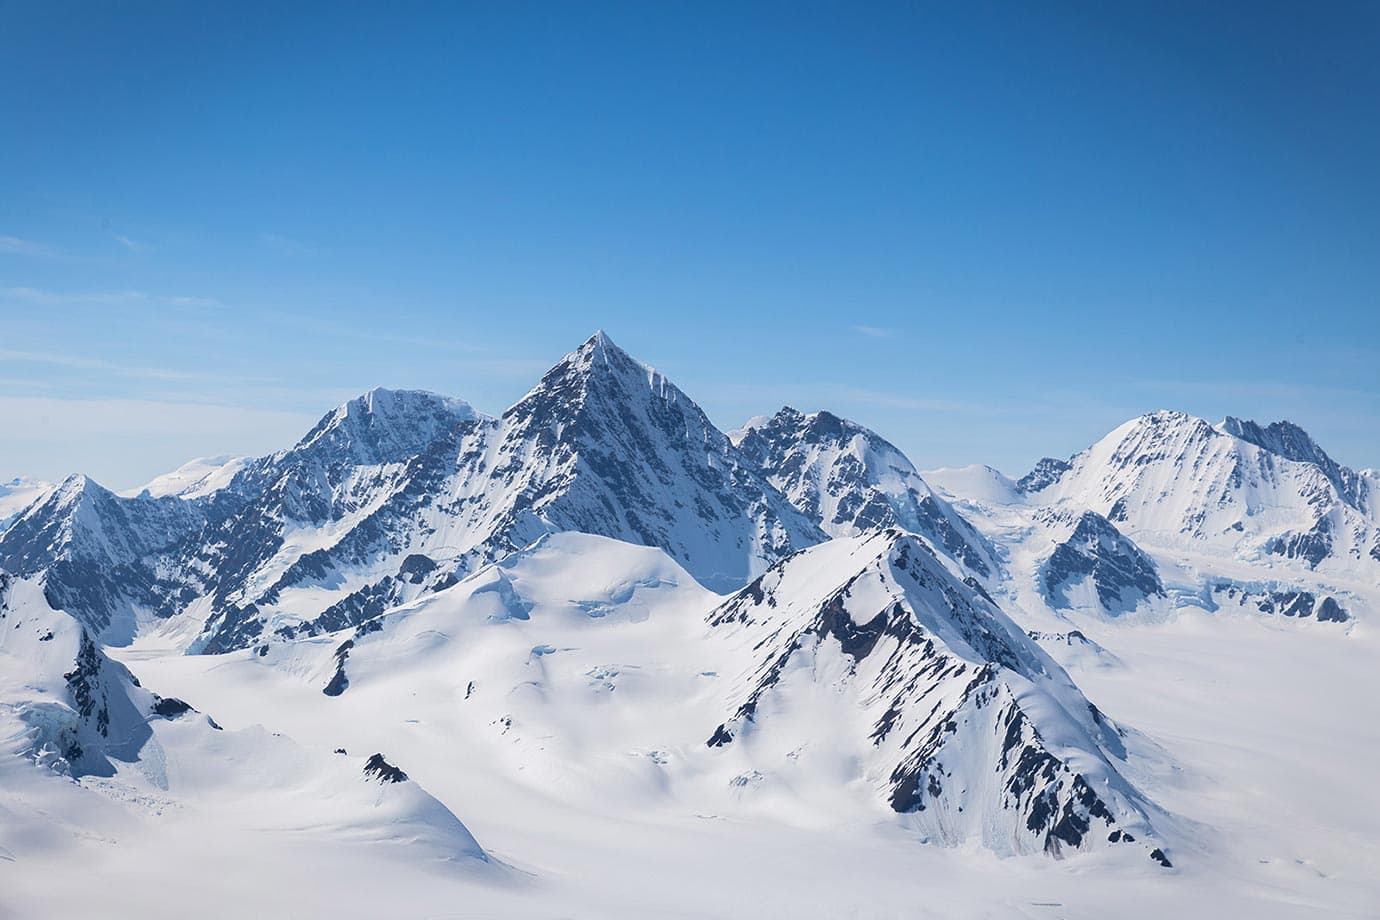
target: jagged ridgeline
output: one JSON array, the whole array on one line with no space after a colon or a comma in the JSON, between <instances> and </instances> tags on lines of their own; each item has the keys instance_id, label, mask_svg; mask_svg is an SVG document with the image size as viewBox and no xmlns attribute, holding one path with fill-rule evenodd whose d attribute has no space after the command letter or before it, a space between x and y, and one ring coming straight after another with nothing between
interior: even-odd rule
<instances>
[{"instance_id":1,"label":"jagged ridgeline","mask_svg":"<svg viewBox=\"0 0 1380 920\"><path fill-rule=\"evenodd\" d=\"M712 590L732 591L791 553L839 534L895 524L926 534L979 577L993 574L990 546L950 507L930 491L901 453L872 432L839 419L785 428L791 413L736 445L671 381L636 361L599 332L552 368L532 391L495 419L458 400L427 393L374 390L330 412L294 446L267 457L235 463L217 488L172 494L120 497L82 476L71 477L26 511L0 539L0 563L22 576L42 575L53 605L69 610L107 641L125 641L140 616L194 615L206 624L192 651L218 652L245 647L273 638L318 634L358 625L394 606L439 589L551 532L576 530L661 548Z\"/></svg>"}]
</instances>

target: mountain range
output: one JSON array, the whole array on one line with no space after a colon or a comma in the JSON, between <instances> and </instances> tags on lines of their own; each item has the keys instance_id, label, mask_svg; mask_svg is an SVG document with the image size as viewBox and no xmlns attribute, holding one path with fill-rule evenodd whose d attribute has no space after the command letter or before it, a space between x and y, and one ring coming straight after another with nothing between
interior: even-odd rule
<instances>
[{"instance_id":1,"label":"mountain range","mask_svg":"<svg viewBox=\"0 0 1380 920\"><path fill-rule=\"evenodd\" d=\"M0 801L0 854L18 862L58 847L43 835L43 813L115 828L135 812L151 854L190 832L273 842L264 852L291 862L320 845L346 865L371 865L364 843L387 842L398 878L426 890L442 884L423 867L444 863L468 891L527 890L561 876L525 839L629 823L674 830L709 821L809 828L859 828L889 846L1081 864L1110 879L1191 873L1217 859L1169 739L1105 704L1091 686L1118 698L1127 635L1170 636L1188 622L1213 630L1275 630L1284 642L1347 642L1374 617L1380 582L1380 474L1340 466L1298 426L1155 412L1131 420L1068 459L1047 459L1016 480L984 466L921 472L892 443L849 419L787 407L725 434L666 376L638 362L599 332L551 368L529 393L496 417L436 393L375 389L330 411L294 445L264 457L198 459L122 495L77 474L53 485L17 480L0 487L0 721L11 789ZM178 813L165 835L150 814Z\"/></svg>"}]
</instances>

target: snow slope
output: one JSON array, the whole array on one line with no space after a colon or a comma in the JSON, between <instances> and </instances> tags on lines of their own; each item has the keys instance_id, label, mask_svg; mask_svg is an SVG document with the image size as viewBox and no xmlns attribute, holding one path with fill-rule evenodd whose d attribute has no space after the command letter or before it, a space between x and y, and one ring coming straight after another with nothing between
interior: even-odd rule
<instances>
[{"instance_id":1,"label":"snow slope","mask_svg":"<svg viewBox=\"0 0 1380 920\"><path fill-rule=\"evenodd\" d=\"M79 894L90 911L94 892L115 890L114 902L139 903L143 910L160 905L168 917L187 908L176 879L167 891L157 884L157 873L207 876L202 860L222 853L228 864L317 859L322 849L356 861L447 864L462 872L501 873L454 815L414 782L381 783L365 770L366 758L310 749L255 725L229 732L182 700L156 694L100 649L77 620L48 606L39 585L0 572L0 796L0 870L8 908L18 893L49 916L63 898ZM54 874L31 871L51 859L84 870L127 864L133 858L149 864L107 884L53 886ZM119 889L133 879L143 879L145 890ZM199 863L187 864L186 854L197 853Z\"/></svg>"},{"instance_id":2,"label":"snow slope","mask_svg":"<svg viewBox=\"0 0 1380 920\"><path fill-rule=\"evenodd\" d=\"M1368 870L1379 853L1380 802L1361 764L1380 742L1372 720L1329 699L1372 699L1374 634L1237 615L1186 612L1171 622L1092 620L1091 641L1115 654L1115 665L1080 663L1069 674L1111 723L1131 727L1126 761L1087 749L1088 760L1110 762L1176 840L1171 871L1147 860L1148 846L1098 843L1058 861L1042 856L998 858L973 845L927 846L915 814L894 811L857 756L874 756L865 677L886 670L866 655L843 685L849 658L826 637L762 705L758 738L713 749L705 744L719 721L735 712L763 653L735 626L706 620L731 608L655 549L565 533L380 618L378 626L213 656L180 656L151 637L117 652L145 681L214 714L229 732L261 723L312 750L383 751L466 822L517 875L514 885L413 873L413 867L373 861L369 876L401 879L407 893L394 915L685 917L879 916L883 917L1200 916L1368 916L1380 892ZM794 588L778 588L776 608L743 592L745 607L802 623L786 600L826 596L851 568L880 588L894 563L876 538L833 542L807 553L852 557L806 566ZM330 889L279 883L315 905L352 914L368 891L347 873L334 874ZM118 860L95 876L127 904L141 899ZM252 891L224 891L225 903L287 917ZM348 688L328 696L346 640ZM1021 658L1059 674L1044 657L1020 643ZM1086 722L1069 713L1063 720L1089 745ZM49 904L29 889L16 904ZM950 635L947 654L967 644ZM1002 643L1020 641L1003 625Z\"/></svg>"}]
</instances>

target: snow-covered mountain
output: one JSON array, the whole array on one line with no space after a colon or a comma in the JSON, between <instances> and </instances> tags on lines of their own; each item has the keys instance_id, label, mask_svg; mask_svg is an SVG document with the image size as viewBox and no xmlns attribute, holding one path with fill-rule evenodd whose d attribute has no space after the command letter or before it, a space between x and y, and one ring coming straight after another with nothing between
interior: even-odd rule
<instances>
[{"instance_id":1,"label":"snow-covered mountain","mask_svg":"<svg viewBox=\"0 0 1380 920\"><path fill-rule=\"evenodd\" d=\"M1122 731L1076 690L1068 676L988 599L976 593L923 538L891 530L829 542L788 557L729 600L708 592L662 551L575 532L550 535L440 592L418 599L350 631L228 654L216 675L228 687L275 681L306 732L349 724L415 763L432 740L406 733L408 724L425 724L489 768L514 770L513 782L541 790L557 782L569 798L594 800L594 808L656 811L688 801L731 815L790 813L822 820L842 809L892 823L920 839L951 845L980 844L1004 853L1068 854L1135 843L1141 858L1169 861L1149 816L1156 809L1117 772L1128 756ZM609 787L609 770L630 771L624 786ZM445 771L447 758L425 769Z\"/></svg>"},{"instance_id":2,"label":"snow-covered mountain","mask_svg":"<svg viewBox=\"0 0 1380 920\"><path fill-rule=\"evenodd\" d=\"M80 614L98 631L139 611L165 617L187 613L204 625L196 649L213 652L248 646L268 634L311 634L357 624L528 544L544 533L577 530L662 547L708 586L726 589L739 586L792 550L826 539L819 526L787 501L678 388L598 333L552 368L532 391L497 419L482 415L458 400L425 393L375 390L330 412L294 447L270 456L218 468L187 489L172 488L186 477L173 473L164 487L121 499L84 478L74 479L0 538L0 562L27 576L44 569L56 603Z\"/></svg>"},{"instance_id":3,"label":"snow-covered mountain","mask_svg":"<svg viewBox=\"0 0 1380 920\"><path fill-rule=\"evenodd\" d=\"M0 536L0 566L21 577L40 577L50 605L75 615L93 635L111 641L129 641L141 616L161 607L174 587L162 557L196 535L206 521L202 506L172 498L121 498L83 475L73 475L39 497Z\"/></svg>"},{"instance_id":4,"label":"snow-covered mountain","mask_svg":"<svg viewBox=\"0 0 1380 920\"><path fill-rule=\"evenodd\" d=\"M191 566L217 573L207 584L213 596L202 648L213 651L246 646L269 629L311 633L354 625L525 546L547 533L575 530L663 548L706 585L723 589L738 586L783 555L826 538L819 528L776 492L680 390L598 333L552 368L532 391L497 419L480 416L467 406L419 394L367 407L337 409L288 454L268 460L259 476L272 483L204 541L227 558L197 558ZM380 452L373 428L409 433L410 440L392 438ZM252 546L256 558L226 560ZM415 424L418 411L429 424Z\"/></svg>"},{"instance_id":5,"label":"snow-covered mountain","mask_svg":"<svg viewBox=\"0 0 1380 920\"><path fill-rule=\"evenodd\" d=\"M172 471L154 478L143 486L120 493L124 497L177 497L190 499L203 497L229 485L233 478L251 459L246 457L219 456L193 459Z\"/></svg>"},{"instance_id":6,"label":"snow-covered mountain","mask_svg":"<svg viewBox=\"0 0 1380 920\"><path fill-rule=\"evenodd\" d=\"M761 468L770 482L807 516L818 522L831 537L853 536L893 527L921 534L976 575L987 578L995 569L991 547L963 517L931 490L905 455L879 435L853 422L823 411L807 415L787 406L769 419L757 419L732 435L739 450Z\"/></svg>"},{"instance_id":7,"label":"snow-covered mountain","mask_svg":"<svg viewBox=\"0 0 1380 920\"><path fill-rule=\"evenodd\" d=\"M1221 427L1181 413L1161 411L1129 421L1069 461L1069 467L1040 488L1026 488L1042 501L1075 504L1099 512L1140 541L1169 545L1186 542L1226 552L1251 562L1275 556L1302 561L1312 568L1347 568L1362 560L1380 564L1380 536L1365 477L1334 463L1303 431L1286 422L1263 427L1229 418Z\"/></svg>"},{"instance_id":8,"label":"snow-covered mountain","mask_svg":"<svg viewBox=\"0 0 1380 920\"><path fill-rule=\"evenodd\" d=\"M1091 587L1096 598L1089 598L1108 612L1119 613L1133 610L1144 599L1164 596L1165 592L1153 561L1104 517L1091 510L1074 515L1053 513L1040 516L1053 532L1056 546L1040 568L1041 585L1050 603L1058 609L1076 606L1075 594L1085 585Z\"/></svg>"},{"instance_id":9,"label":"snow-covered mountain","mask_svg":"<svg viewBox=\"0 0 1380 920\"><path fill-rule=\"evenodd\" d=\"M0 656L9 682L19 677L23 687L8 687L3 698L14 718L27 729L28 747L25 753L41 765L65 775L111 775L116 771L111 760L134 764L151 735L146 722L154 699L141 689L123 666L111 660L76 620L51 608L36 585L0 570Z\"/></svg>"},{"instance_id":10,"label":"snow-covered mountain","mask_svg":"<svg viewBox=\"0 0 1380 920\"><path fill-rule=\"evenodd\" d=\"M780 771L798 758L822 756L812 749L824 741L828 757L854 757L861 766L862 778L928 838L952 844L976 839L999 852L1058 852L1140 840L1164 866L1169 860L1153 842L1147 803L1118 773L1113 761L1127 756L1120 730L1085 699L1063 671L970 580L966 583L945 567L925 540L891 528L859 539L838 539L785 560L710 615L710 623L752 654L730 698L735 708L708 740L710 747L740 747L755 769Z\"/></svg>"},{"instance_id":11,"label":"snow-covered mountain","mask_svg":"<svg viewBox=\"0 0 1380 920\"><path fill-rule=\"evenodd\" d=\"M1183 607L1253 610L1272 615L1347 621L1356 607L1369 606L1369 589L1380 577L1380 522L1374 506L1372 476L1338 465L1301 429L1287 421L1265 425L1229 418L1218 426L1178 412L1158 411L1129 421L1066 461L1047 458L1005 492L991 476L942 470L930 474L957 507L1003 549L1014 591L1028 608L1097 610L1115 615L1141 608L1166 616Z\"/></svg>"}]
</instances>

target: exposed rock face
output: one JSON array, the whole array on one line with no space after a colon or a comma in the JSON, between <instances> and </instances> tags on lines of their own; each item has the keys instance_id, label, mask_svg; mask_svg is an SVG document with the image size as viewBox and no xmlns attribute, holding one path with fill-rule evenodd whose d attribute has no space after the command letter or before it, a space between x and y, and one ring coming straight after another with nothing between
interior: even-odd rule
<instances>
[{"instance_id":1,"label":"exposed rock face","mask_svg":"<svg viewBox=\"0 0 1380 920\"><path fill-rule=\"evenodd\" d=\"M403 783L408 781L408 775L397 767L387 762L381 753L374 753L367 761L363 771L364 775L383 784Z\"/></svg>"},{"instance_id":2,"label":"exposed rock face","mask_svg":"<svg viewBox=\"0 0 1380 920\"><path fill-rule=\"evenodd\" d=\"M1040 567L1041 585L1049 602L1057 609L1073 606L1072 591L1086 581L1090 581L1101 607L1111 614L1128 612L1145 598L1165 596L1165 591L1151 559L1104 517L1089 510L1078 516L1069 531L1066 522L1063 527L1067 535Z\"/></svg>"},{"instance_id":3,"label":"exposed rock face","mask_svg":"<svg viewBox=\"0 0 1380 920\"><path fill-rule=\"evenodd\" d=\"M1370 482L1361 474L1337 463L1300 427L1291 422L1281 420L1264 427L1253 421L1234 418L1228 416L1220 427L1224 432L1286 459L1316 466L1333 485L1343 501L1363 512L1370 506Z\"/></svg>"},{"instance_id":4,"label":"exposed rock face","mask_svg":"<svg viewBox=\"0 0 1380 920\"><path fill-rule=\"evenodd\" d=\"M1016 490L1021 493L1026 494L1038 492L1057 481L1072 468L1068 461L1046 457L1038 461L1033 469L1016 481Z\"/></svg>"},{"instance_id":5,"label":"exposed rock face","mask_svg":"<svg viewBox=\"0 0 1380 920\"><path fill-rule=\"evenodd\" d=\"M1352 619L1346 609L1332 596L1321 595L1302 589L1277 586L1245 585L1229 582L1222 582L1213 586L1212 594L1217 603L1224 607L1236 606L1257 611L1262 614L1303 619L1315 618L1320 622L1345 622Z\"/></svg>"}]
</instances>

